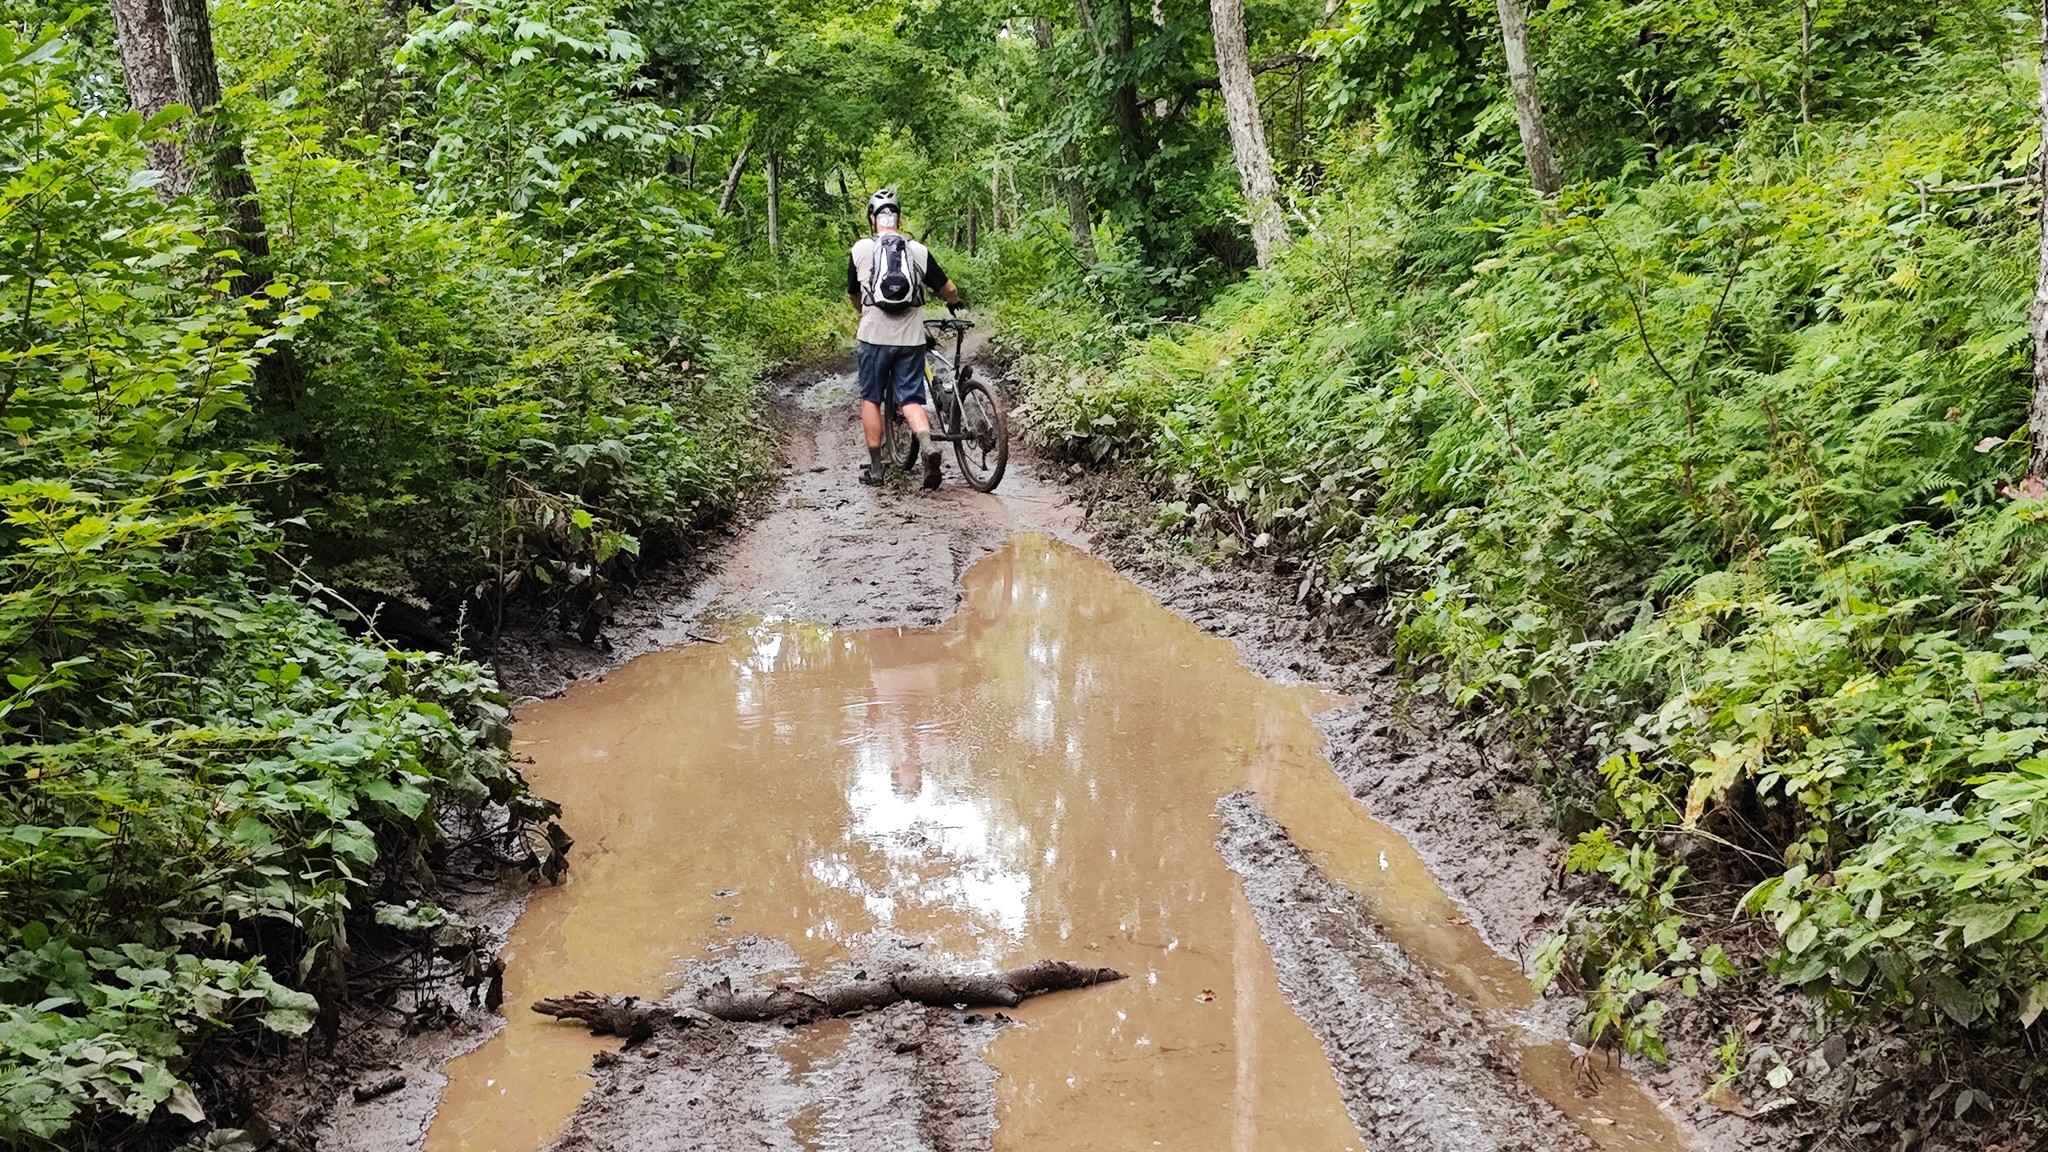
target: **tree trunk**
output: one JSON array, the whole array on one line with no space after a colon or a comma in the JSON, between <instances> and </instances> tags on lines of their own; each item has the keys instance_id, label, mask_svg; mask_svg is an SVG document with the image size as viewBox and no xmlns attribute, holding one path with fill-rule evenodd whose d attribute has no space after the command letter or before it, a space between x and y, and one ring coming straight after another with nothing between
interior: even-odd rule
<instances>
[{"instance_id":1,"label":"tree trunk","mask_svg":"<svg viewBox=\"0 0 2048 1152\"><path fill-rule=\"evenodd\" d=\"M999 158L992 158L991 179L991 206L990 229L993 234L1000 235L1002 228L1002 215L1000 201L1000 165Z\"/></svg>"},{"instance_id":2,"label":"tree trunk","mask_svg":"<svg viewBox=\"0 0 2048 1152\"><path fill-rule=\"evenodd\" d=\"M118 48L131 107L148 119L160 114L167 106L181 102L172 57L168 20L162 0L111 0ZM194 178L179 139L156 140L146 145L151 167L164 174L156 190L166 202L191 190Z\"/></svg>"},{"instance_id":3,"label":"tree trunk","mask_svg":"<svg viewBox=\"0 0 2048 1152\"><path fill-rule=\"evenodd\" d=\"M1111 114L1124 167L1120 184L1108 194L1128 218L1129 229L1143 263L1155 266L1162 262L1161 243L1148 209L1154 199L1149 165L1151 154L1135 77L1128 75L1134 48L1134 29L1130 0L1111 0L1109 37L1105 37L1089 0L1074 0L1077 15L1095 48L1098 60L1125 74L1112 96Z\"/></svg>"},{"instance_id":4,"label":"tree trunk","mask_svg":"<svg viewBox=\"0 0 2048 1152\"><path fill-rule=\"evenodd\" d=\"M1813 41L1814 15L1812 0L1801 0L1801 69L1799 95L1801 118L1802 123L1811 124L1811 61Z\"/></svg>"},{"instance_id":5,"label":"tree trunk","mask_svg":"<svg viewBox=\"0 0 2048 1152\"><path fill-rule=\"evenodd\" d=\"M751 141L744 143L735 157L723 186L717 208L717 214L721 217L728 215L744 170L745 164L750 155Z\"/></svg>"},{"instance_id":6,"label":"tree trunk","mask_svg":"<svg viewBox=\"0 0 2048 1152\"><path fill-rule=\"evenodd\" d=\"M1076 250L1085 264L1092 266L1097 260L1086 188L1082 183L1079 151L1073 140L1064 140L1059 150L1059 169L1057 184L1068 209L1070 229ZM1034 39L1047 72L1049 90L1056 106L1065 106L1067 99L1064 83L1053 67L1051 58L1054 44L1051 22L1046 15L1040 14L1033 17Z\"/></svg>"},{"instance_id":7,"label":"tree trunk","mask_svg":"<svg viewBox=\"0 0 2048 1152\"><path fill-rule=\"evenodd\" d=\"M1146 136L1140 99L1135 79L1128 76L1115 92L1114 111L1118 132L1133 163L1142 167L1147 159ZM1127 68L1135 49L1133 17L1129 0L1114 0L1114 52L1120 68Z\"/></svg>"},{"instance_id":8,"label":"tree trunk","mask_svg":"<svg viewBox=\"0 0 2048 1152\"><path fill-rule=\"evenodd\" d=\"M764 161L764 171L766 183L766 215L767 241L771 256L779 260L781 249L779 198L780 188L779 155L771 151Z\"/></svg>"},{"instance_id":9,"label":"tree trunk","mask_svg":"<svg viewBox=\"0 0 2048 1152\"><path fill-rule=\"evenodd\" d=\"M221 119L221 92L206 0L164 0L172 67L181 98L194 111L194 120L185 137L192 143L192 160L228 218L244 262L237 290L252 293L268 282L269 239L241 140Z\"/></svg>"},{"instance_id":10,"label":"tree trunk","mask_svg":"<svg viewBox=\"0 0 2048 1152\"><path fill-rule=\"evenodd\" d=\"M770 989L734 989L729 979L698 992L695 1007L702 1014L727 1022L800 1024L876 1010L905 1001L937 1007L967 1006L1013 1008L1028 998L1053 992L1082 989L1127 978L1119 971L1048 960L995 973L981 974L907 971L877 979L857 979L806 990L783 986ZM584 1022L595 1034L619 1035L633 1041L648 1039L660 1024L685 1022L675 1010L629 996L604 996L586 991L570 996L538 999L531 1007L536 1013Z\"/></svg>"},{"instance_id":11,"label":"tree trunk","mask_svg":"<svg viewBox=\"0 0 2048 1152\"><path fill-rule=\"evenodd\" d=\"M1527 24L1521 0L1496 0L1502 30L1508 74L1520 133L1532 182L1544 197L1553 196L1562 186L1546 125L1535 72L1530 59Z\"/></svg>"},{"instance_id":12,"label":"tree trunk","mask_svg":"<svg viewBox=\"0 0 2048 1152\"><path fill-rule=\"evenodd\" d=\"M1107 48L1103 41L1091 7L1088 0L1074 0L1077 19L1088 36L1096 56L1102 59L1107 53Z\"/></svg>"},{"instance_id":13,"label":"tree trunk","mask_svg":"<svg viewBox=\"0 0 2048 1152\"><path fill-rule=\"evenodd\" d=\"M1219 79L1234 156L1248 210L1258 265L1267 268L1289 241L1288 228L1279 204L1272 162L1265 138L1255 79L1250 66L1242 0L1210 0L1213 40Z\"/></svg>"},{"instance_id":14,"label":"tree trunk","mask_svg":"<svg viewBox=\"0 0 2048 1152\"><path fill-rule=\"evenodd\" d=\"M2036 296L2030 317L2034 353L2033 392L2029 419L2032 441L2027 474L2028 487L2038 491L2041 484L2048 481L2048 211L2042 211ZM2040 114L2043 145L2048 149L2048 0L2042 0L2042 69L2040 75ZM2043 187L2044 205L2048 205L2048 150L2037 168Z\"/></svg>"},{"instance_id":15,"label":"tree trunk","mask_svg":"<svg viewBox=\"0 0 2048 1152\"><path fill-rule=\"evenodd\" d=\"M967 249L970 256L977 256L978 236L978 204L970 199L968 206L968 212L966 228L966 235Z\"/></svg>"}]
</instances>

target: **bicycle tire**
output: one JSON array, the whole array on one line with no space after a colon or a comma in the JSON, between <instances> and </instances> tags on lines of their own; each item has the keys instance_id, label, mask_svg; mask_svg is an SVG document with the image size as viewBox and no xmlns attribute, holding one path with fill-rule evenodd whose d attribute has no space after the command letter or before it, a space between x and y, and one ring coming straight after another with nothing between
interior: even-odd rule
<instances>
[{"instance_id":1,"label":"bicycle tire","mask_svg":"<svg viewBox=\"0 0 2048 1152\"><path fill-rule=\"evenodd\" d=\"M954 442L956 459L963 478L970 487L983 492L992 492L999 484L1006 468L1009 448L1007 422L1001 400L989 385L964 373L958 387L958 431L964 438Z\"/></svg>"},{"instance_id":2,"label":"bicycle tire","mask_svg":"<svg viewBox=\"0 0 2048 1152\"><path fill-rule=\"evenodd\" d=\"M911 470L916 463L916 440L896 405L891 404L885 409L884 456L886 461L905 471Z\"/></svg>"},{"instance_id":3,"label":"bicycle tire","mask_svg":"<svg viewBox=\"0 0 2048 1152\"><path fill-rule=\"evenodd\" d=\"M941 365L932 365L927 382L927 415L931 425L936 430L945 434L955 434L959 431L958 396L949 370Z\"/></svg>"}]
</instances>

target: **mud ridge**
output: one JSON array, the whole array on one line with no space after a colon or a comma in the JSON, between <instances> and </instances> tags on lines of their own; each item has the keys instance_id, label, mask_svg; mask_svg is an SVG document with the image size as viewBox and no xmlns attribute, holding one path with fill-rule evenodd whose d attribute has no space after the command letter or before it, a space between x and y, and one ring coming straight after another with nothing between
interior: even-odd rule
<instances>
[{"instance_id":1,"label":"mud ridge","mask_svg":"<svg viewBox=\"0 0 2048 1152\"><path fill-rule=\"evenodd\" d=\"M1253 798L1240 791L1220 800L1218 850L1241 878L1285 992L1323 1044L1353 1117L1372 1148L1395 1152L1592 1152L1586 1135L1520 1084L1511 1064L1479 1021L1376 929L1354 895L1329 880Z\"/></svg>"},{"instance_id":2,"label":"mud ridge","mask_svg":"<svg viewBox=\"0 0 2048 1152\"><path fill-rule=\"evenodd\" d=\"M903 1004L856 1021L843 1052L815 1077L817 1094L825 1101L815 1136L820 1152L885 1148L916 1152L984 1152L993 1146L996 1070L981 1058L981 1051L1000 1024L992 1018L968 1016L942 1009Z\"/></svg>"}]
</instances>

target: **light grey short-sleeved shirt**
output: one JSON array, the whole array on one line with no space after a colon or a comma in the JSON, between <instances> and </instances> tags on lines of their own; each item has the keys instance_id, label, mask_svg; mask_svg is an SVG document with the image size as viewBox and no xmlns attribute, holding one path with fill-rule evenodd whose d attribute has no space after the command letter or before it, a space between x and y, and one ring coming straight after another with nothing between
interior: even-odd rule
<instances>
[{"instance_id":1,"label":"light grey short-sleeved shirt","mask_svg":"<svg viewBox=\"0 0 2048 1152\"><path fill-rule=\"evenodd\" d=\"M889 346L917 346L926 343L922 309L909 309L898 315L892 315L877 307L863 307L857 330L857 338L864 343ZM907 240L907 247L914 271L925 283L927 302L935 301L948 278L926 246L914 240ZM850 295L861 296L870 277L878 245L873 237L865 237L856 242L850 252L848 272L848 291Z\"/></svg>"}]
</instances>

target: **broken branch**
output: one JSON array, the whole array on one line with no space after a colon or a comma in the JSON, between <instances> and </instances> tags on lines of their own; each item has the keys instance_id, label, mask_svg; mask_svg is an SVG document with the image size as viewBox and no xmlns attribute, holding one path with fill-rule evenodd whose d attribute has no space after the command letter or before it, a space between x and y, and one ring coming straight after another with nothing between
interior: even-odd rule
<instances>
[{"instance_id":1,"label":"broken branch","mask_svg":"<svg viewBox=\"0 0 2048 1152\"><path fill-rule=\"evenodd\" d=\"M882 979L857 979L808 990L787 987L735 990L728 978L698 992L696 1008L708 1016L731 1022L774 1022L796 1024L877 1010L904 1001L939 1007L1015 1007L1028 997L1122 980L1126 976L1118 971L1047 960L997 973L973 974L910 971ZM581 1020L596 1034L618 1035L635 1042L650 1037L659 1024L676 1020L675 1011L628 996L609 997L586 991L572 996L537 1000L532 1010L555 1018Z\"/></svg>"}]
</instances>

